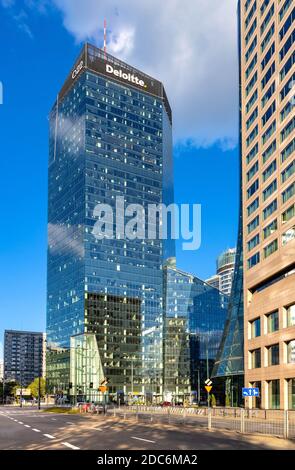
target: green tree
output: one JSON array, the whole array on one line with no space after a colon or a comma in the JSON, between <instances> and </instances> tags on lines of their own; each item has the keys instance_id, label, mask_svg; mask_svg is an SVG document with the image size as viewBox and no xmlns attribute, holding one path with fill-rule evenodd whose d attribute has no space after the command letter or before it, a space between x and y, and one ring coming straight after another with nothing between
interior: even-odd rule
<instances>
[{"instance_id":1,"label":"green tree","mask_svg":"<svg viewBox=\"0 0 295 470\"><path fill-rule=\"evenodd\" d=\"M211 394L210 397L210 402L212 407L215 407L216 405L216 398L214 394Z\"/></svg>"},{"instance_id":2,"label":"green tree","mask_svg":"<svg viewBox=\"0 0 295 470\"><path fill-rule=\"evenodd\" d=\"M31 391L31 395L35 398L37 398L39 395L39 378L37 378L26 388L29 388ZM41 397L44 397L46 392L45 388L46 384L45 380L44 378L40 378L40 387Z\"/></svg>"},{"instance_id":3,"label":"green tree","mask_svg":"<svg viewBox=\"0 0 295 470\"><path fill-rule=\"evenodd\" d=\"M17 382L13 381L7 381L9 382L5 382L5 386L4 390L5 392L5 396L15 396L16 390L16 389L20 387L20 386ZM3 389L2 387L2 391L3 393ZM2 386L3 388L3 385Z\"/></svg>"},{"instance_id":4,"label":"green tree","mask_svg":"<svg viewBox=\"0 0 295 470\"><path fill-rule=\"evenodd\" d=\"M225 405L226 407L230 407L231 405L230 398L228 394L226 394L225 401Z\"/></svg>"}]
</instances>

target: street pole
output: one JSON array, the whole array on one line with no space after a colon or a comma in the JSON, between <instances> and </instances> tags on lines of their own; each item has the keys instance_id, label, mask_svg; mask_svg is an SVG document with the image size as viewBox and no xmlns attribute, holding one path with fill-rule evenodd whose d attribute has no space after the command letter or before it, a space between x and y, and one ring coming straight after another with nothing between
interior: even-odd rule
<instances>
[{"instance_id":1,"label":"street pole","mask_svg":"<svg viewBox=\"0 0 295 470\"><path fill-rule=\"evenodd\" d=\"M39 372L38 385L38 408L40 411L41 407L41 383L40 374Z\"/></svg>"},{"instance_id":2,"label":"street pole","mask_svg":"<svg viewBox=\"0 0 295 470\"><path fill-rule=\"evenodd\" d=\"M209 377L209 367L208 352L208 337L207 339L206 354L206 362L207 376L207 380Z\"/></svg>"},{"instance_id":3,"label":"street pole","mask_svg":"<svg viewBox=\"0 0 295 470\"><path fill-rule=\"evenodd\" d=\"M207 334L206 350L206 363L207 375L207 379L209 379L209 369L208 352L208 336ZM209 398L209 392L207 392L208 409L208 414L209 412L210 405Z\"/></svg>"},{"instance_id":4,"label":"street pole","mask_svg":"<svg viewBox=\"0 0 295 470\"><path fill-rule=\"evenodd\" d=\"M131 385L132 401L133 401L134 386L133 371L133 357L131 360Z\"/></svg>"},{"instance_id":5,"label":"street pole","mask_svg":"<svg viewBox=\"0 0 295 470\"><path fill-rule=\"evenodd\" d=\"M41 380L40 375L41 375L40 358L41 360L40 355L40 351L39 354L39 358L38 375L38 410L42 409L41 408Z\"/></svg>"},{"instance_id":6,"label":"street pole","mask_svg":"<svg viewBox=\"0 0 295 470\"><path fill-rule=\"evenodd\" d=\"M3 398L2 396L3 400L3 407L5 403L5 379L4 374L2 380L3 394Z\"/></svg>"},{"instance_id":7,"label":"street pole","mask_svg":"<svg viewBox=\"0 0 295 470\"><path fill-rule=\"evenodd\" d=\"M21 382L20 397L20 406L22 409L22 370L21 372Z\"/></svg>"},{"instance_id":8,"label":"street pole","mask_svg":"<svg viewBox=\"0 0 295 470\"><path fill-rule=\"evenodd\" d=\"M197 373L198 371L198 404L200 404L200 370L198 369Z\"/></svg>"}]
</instances>

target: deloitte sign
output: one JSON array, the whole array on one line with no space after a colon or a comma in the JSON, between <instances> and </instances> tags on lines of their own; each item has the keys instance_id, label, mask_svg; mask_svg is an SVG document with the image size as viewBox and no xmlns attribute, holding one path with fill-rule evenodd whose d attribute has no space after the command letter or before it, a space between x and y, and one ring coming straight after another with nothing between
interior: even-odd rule
<instances>
[{"instance_id":1,"label":"deloitte sign","mask_svg":"<svg viewBox=\"0 0 295 470\"><path fill-rule=\"evenodd\" d=\"M147 86L143 80L139 78L135 75L131 73L127 73L122 71L122 69L116 69L112 66L110 64L106 64L106 72L129 82L140 86L144 88L147 88Z\"/></svg>"}]
</instances>

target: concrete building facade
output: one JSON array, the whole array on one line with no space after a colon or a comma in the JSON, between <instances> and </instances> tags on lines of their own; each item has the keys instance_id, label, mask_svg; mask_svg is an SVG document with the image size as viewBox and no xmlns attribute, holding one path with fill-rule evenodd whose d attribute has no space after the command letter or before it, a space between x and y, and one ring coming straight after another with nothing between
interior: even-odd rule
<instances>
[{"instance_id":1,"label":"concrete building facade","mask_svg":"<svg viewBox=\"0 0 295 470\"><path fill-rule=\"evenodd\" d=\"M239 2L240 24L240 40L241 126L243 214L244 285L245 377L245 386L258 386L261 396L257 399L246 398L246 406L270 409L295 409L295 131L295 110L294 101L295 67L294 29L295 11L294 0L248 0Z\"/></svg>"},{"instance_id":2,"label":"concrete building facade","mask_svg":"<svg viewBox=\"0 0 295 470\"><path fill-rule=\"evenodd\" d=\"M36 332L9 330L5 330L4 335L4 376L5 382L14 381L22 387L27 387L36 378L41 377L45 377L45 334L41 332Z\"/></svg>"}]
</instances>

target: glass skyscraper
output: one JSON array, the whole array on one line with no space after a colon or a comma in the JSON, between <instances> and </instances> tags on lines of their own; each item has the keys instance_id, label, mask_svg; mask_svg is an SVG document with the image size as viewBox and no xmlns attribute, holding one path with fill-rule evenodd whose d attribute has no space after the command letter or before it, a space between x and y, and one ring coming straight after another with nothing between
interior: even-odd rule
<instances>
[{"instance_id":1,"label":"glass skyscraper","mask_svg":"<svg viewBox=\"0 0 295 470\"><path fill-rule=\"evenodd\" d=\"M207 393L204 388L205 379L210 378L220 345L226 319L228 303L228 296L191 274L181 271L171 264L164 268L165 287L164 304L165 315L164 320L164 396L167 401L179 402L185 399L196 401L206 401ZM218 390L214 385L212 393L218 395Z\"/></svg>"},{"instance_id":2,"label":"glass skyscraper","mask_svg":"<svg viewBox=\"0 0 295 470\"><path fill-rule=\"evenodd\" d=\"M239 175L240 184L239 199L239 219L237 245L232 285L226 321L224 330L220 346L212 373L215 382L219 382L221 387L224 387L225 405L237 406L243 404L242 391L244 384L244 306L243 287L244 283L243 266L243 215L242 192L242 166L240 160ZM242 116L240 107L239 116L239 153L242 154L241 141L241 128ZM239 59L240 62L240 55L241 43L239 30L238 35ZM240 25L240 11L238 6L238 25ZM240 100L241 98L241 87L239 87Z\"/></svg>"},{"instance_id":3,"label":"glass skyscraper","mask_svg":"<svg viewBox=\"0 0 295 470\"><path fill-rule=\"evenodd\" d=\"M163 262L175 256L173 240L116 237L116 223L114 223L114 237L99 239L94 236L97 204L109 204L116 215L118 196L125 205L134 204L148 205L173 202L172 131L171 109L162 83L93 46L86 43L58 95L50 114L49 158L47 319L48 363L48 387L51 392L87 397L96 397L99 383L107 378L110 398L116 399L119 394L135 394L155 398L163 393Z\"/></svg>"}]
</instances>

